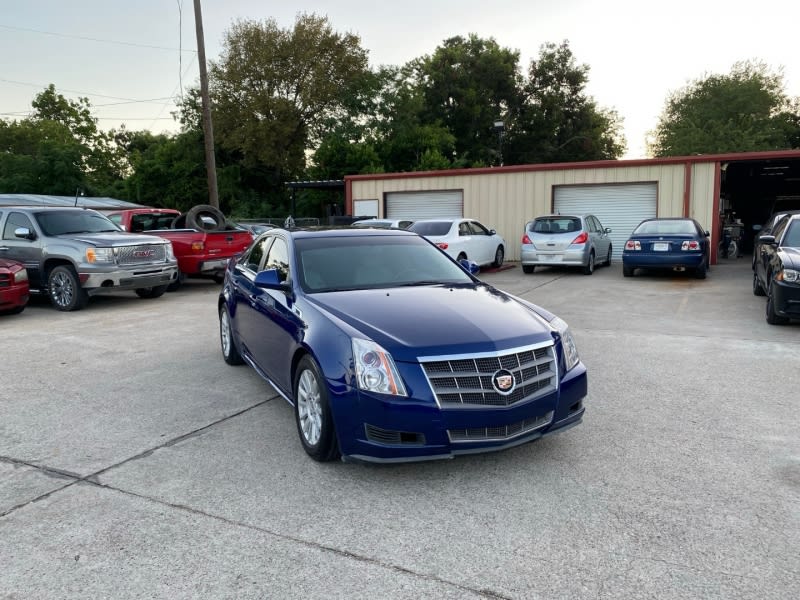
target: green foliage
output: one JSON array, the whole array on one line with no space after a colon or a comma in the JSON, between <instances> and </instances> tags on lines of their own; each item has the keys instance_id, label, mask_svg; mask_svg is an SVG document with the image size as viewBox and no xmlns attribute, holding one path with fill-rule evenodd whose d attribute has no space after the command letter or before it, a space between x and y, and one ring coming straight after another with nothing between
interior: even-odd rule
<instances>
[{"instance_id":1,"label":"green foliage","mask_svg":"<svg viewBox=\"0 0 800 600\"><path fill-rule=\"evenodd\" d=\"M670 96L656 128L650 150L654 156L682 156L700 153L718 153L771 150L797 147L798 135L798 106L786 97L782 75L771 71L763 62L737 62L728 75L710 75L692 82Z\"/></svg>"},{"instance_id":2,"label":"green foliage","mask_svg":"<svg viewBox=\"0 0 800 600\"><path fill-rule=\"evenodd\" d=\"M242 165L271 173L271 187L280 186L284 180L301 176L305 167L306 150L320 139L330 119L345 113L347 100L352 100L352 90L368 81L367 53L360 45L360 39L352 34L340 34L333 31L326 17L300 14L291 30L281 29L274 20L236 22L225 35L221 59L210 68L210 93L212 98L215 136L220 146L239 155Z\"/></svg>"},{"instance_id":3,"label":"green foliage","mask_svg":"<svg viewBox=\"0 0 800 600\"><path fill-rule=\"evenodd\" d=\"M581 161L618 158L624 152L625 144L621 132L621 121L614 111L601 109L585 92L589 69L587 65L577 63L568 43L564 41L559 45L550 43L542 45L538 58L530 63L527 81L524 85L520 103L512 107L511 122L504 151L507 164Z\"/></svg>"}]
</instances>

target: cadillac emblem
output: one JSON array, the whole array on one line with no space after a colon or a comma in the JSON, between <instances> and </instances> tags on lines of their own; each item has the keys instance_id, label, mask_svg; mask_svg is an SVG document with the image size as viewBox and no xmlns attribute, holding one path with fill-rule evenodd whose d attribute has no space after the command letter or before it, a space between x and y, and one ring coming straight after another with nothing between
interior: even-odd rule
<instances>
[{"instance_id":1,"label":"cadillac emblem","mask_svg":"<svg viewBox=\"0 0 800 600\"><path fill-rule=\"evenodd\" d=\"M492 381L497 392L503 395L508 395L513 391L515 384L514 376L511 372L504 369L502 369L493 374Z\"/></svg>"}]
</instances>

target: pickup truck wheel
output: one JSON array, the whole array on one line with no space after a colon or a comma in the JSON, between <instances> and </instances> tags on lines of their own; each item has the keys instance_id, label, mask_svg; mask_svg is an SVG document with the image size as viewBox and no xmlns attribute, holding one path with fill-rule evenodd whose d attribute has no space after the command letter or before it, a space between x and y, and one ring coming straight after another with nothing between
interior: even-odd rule
<instances>
[{"instance_id":1,"label":"pickup truck wheel","mask_svg":"<svg viewBox=\"0 0 800 600\"><path fill-rule=\"evenodd\" d=\"M173 292L179 289L182 285L186 277L184 274L179 271L177 271L176 279L166 286L166 291Z\"/></svg>"},{"instance_id":2,"label":"pickup truck wheel","mask_svg":"<svg viewBox=\"0 0 800 600\"><path fill-rule=\"evenodd\" d=\"M299 362L295 376L294 386L295 414L299 436L304 449L311 458L321 462L332 461L340 455L329 403L328 388L318 366L311 356L306 355Z\"/></svg>"},{"instance_id":3,"label":"pickup truck wheel","mask_svg":"<svg viewBox=\"0 0 800 600\"><path fill-rule=\"evenodd\" d=\"M240 365L244 362L237 348L233 337L230 316L226 305L223 304L219 309L220 331L220 338L223 357L226 363L230 365Z\"/></svg>"},{"instance_id":4,"label":"pickup truck wheel","mask_svg":"<svg viewBox=\"0 0 800 600\"><path fill-rule=\"evenodd\" d=\"M186 214L186 220L187 226L204 231L216 231L225 229L226 219L223 213L216 207L209 205L198 205L191 208ZM211 220L213 224L206 221L202 217L206 217Z\"/></svg>"},{"instance_id":5,"label":"pickup truck wheel","mask_svg":"<svg viewBox=\"0 0 800 600\"><path fill-rule=\"evenodd\" d=\"M77 274L72 266L64 265L60 265L52 269L48 275L48 295L53 306L60 311L73 311L83 309L88 301L88 295L85 290L81 287Z\"/></svg>"},{"instance_id":6,"label":"pickup truck wheel","mask_svg":"<svg viewBox=\"0 0 800 600\"><path fill-rule=\"evenodd\" d=\"M163 295L166 291L168 286L166 284L161 286L149 287L136 289L135 292L140 298L148 299L157 298Z\"/></svg>"}]
</instances>

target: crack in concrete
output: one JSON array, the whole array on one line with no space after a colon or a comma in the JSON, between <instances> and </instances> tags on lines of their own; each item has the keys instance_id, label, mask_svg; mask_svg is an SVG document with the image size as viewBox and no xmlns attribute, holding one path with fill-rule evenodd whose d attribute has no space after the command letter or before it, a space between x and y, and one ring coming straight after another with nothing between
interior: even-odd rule
<instances>
[{"instance_id":1,"label":"crack in concrete","mask_svg":"<svg viewBox=\"0 0 800 600\"><path fill-rule=\"evenodd\" d=\"M38 502L80 482L85 482L102 487L99 477L111 470L133 461L148 457L158 450L172 446L185 440L199 435L211 428L248 412L281 397L279 394L275 395L239 411L221 418L204 426L166 441L159 445L127 458L119 462L84 476L64 470L9 457L0 456L0 461L17 466L25 466L36 470L49 477L71 480L67 484L0 512L0 519L31 504Z\"/></svg>"}]
</instances>

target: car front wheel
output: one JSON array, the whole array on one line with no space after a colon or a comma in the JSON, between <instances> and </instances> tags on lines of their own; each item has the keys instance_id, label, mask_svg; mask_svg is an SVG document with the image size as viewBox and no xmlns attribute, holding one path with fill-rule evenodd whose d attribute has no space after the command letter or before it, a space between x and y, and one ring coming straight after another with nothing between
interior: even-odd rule
<instances>
[{"instance_id":1,"label":"car front wheel","mask_svg":"<svg viewBox=\"0 0 800 600\"><path fill-rule=\"evenodd\" d=\"M309 456L315 460L322 462L330 461L339 457L339 450L330 409L328 389L324 379L318 366L312 357L306 355L300 360L295 376L294 386L295 414L298 433L304 449Z\"/></svg>"},{"instance_id":2,"label":"car front wheel","mask_svg":"<svg viewBox=\"0 0 800 600\"><path fill-rule=\"evenodd\" d=\"M788 323L789 319L785 317L778 315L775 309L773 287L771 281L767 291L766 320L769 324L778 325L782 325Z\"/></svg>"},{"instance_id":3,"label":"car front wheel","mask_svg":"<svg viewBox=\"0 0 800 600\"><path fill-rule=\"evenodd\" d=\"M85 290L81 286L77 275L73 267L66 265L61 265L52 269L48 276L48 290L50 301L55 308L61 311L73 311L83 309L88 301L88 296Z\"/></svg>"},{"instance_id":4,"label":"car front wheel","mask_svg":"<svg viewBox=\"0 0 800 600\"><path fill-rule=\"evenodd\" d=\"M757 273L753 272L753 295L762 297L766 295L766 293L759 280Z\"/></svg>"}]
</instances>

